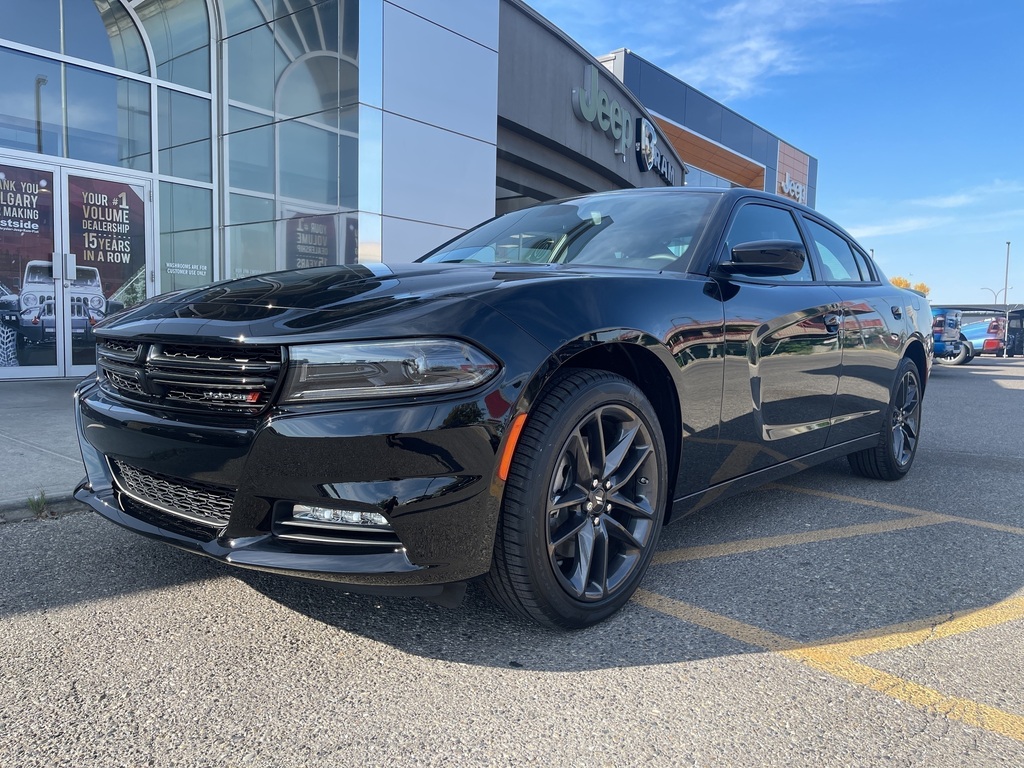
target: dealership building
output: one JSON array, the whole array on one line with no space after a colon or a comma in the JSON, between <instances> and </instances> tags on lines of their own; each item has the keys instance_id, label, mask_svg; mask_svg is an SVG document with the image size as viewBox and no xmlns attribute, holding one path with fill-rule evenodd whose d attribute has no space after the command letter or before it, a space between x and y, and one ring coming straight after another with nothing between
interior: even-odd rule
<instances>
[{"instance_id":1,"label":"dealership building","mask_svg":"<svg viewBox=\"0 0 1024 768\"><path fill-rule=\"evenodd\" d=\"M0 379L77 376L92 369L91 325L107 313L160 293L279 269L349 263L410 261L487 217L546 200L597 190L669 186L745 186L777 192L814 206L817 160L626 49L595 58L521 0L40 0L30 3L0 0L5 22L0 32L0 335Z\"/></svg>"}]
</instances>

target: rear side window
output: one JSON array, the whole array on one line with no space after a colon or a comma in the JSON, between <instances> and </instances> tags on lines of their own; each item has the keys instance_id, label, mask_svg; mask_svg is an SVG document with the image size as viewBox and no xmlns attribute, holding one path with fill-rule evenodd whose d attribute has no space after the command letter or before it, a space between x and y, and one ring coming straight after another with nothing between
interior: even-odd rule
<instances>
[{"instance_id":1,"label":"rear side window","mask_svg":"<svg viewBox=\"0 0 1024 768\"><path fill-rule=\"evenodd\" d=\"M803 242L798 226L789 211L771 206L758 204L746 204L737 213L730 227L726 240L727 249L730 253L732 248L743 243L767 240L781 240ZM772 280L797 281L813 281L809 258L800 273L772 278Z\"/></svg>"},{"instance_id":2,"label":"rear side window","mask_svg":"<svg viewBox=\"0 0 1024 768\"><path fill-rule=\"evenodd\" d=\"M824 280L830 282L852 282L871 281L872 277L865 261L857 258L850 244L844 237L814 221L807 220L808 228L815 243L822 263Z\"/></svg>"}]
</instances>

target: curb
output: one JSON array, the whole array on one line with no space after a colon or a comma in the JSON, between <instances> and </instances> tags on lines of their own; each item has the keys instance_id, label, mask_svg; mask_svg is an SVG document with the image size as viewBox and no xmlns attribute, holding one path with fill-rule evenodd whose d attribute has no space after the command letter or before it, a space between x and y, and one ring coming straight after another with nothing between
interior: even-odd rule
<instances>
[{"instance_id":1,"label":"curb","mask_svg":"<svg viewBox=\"0 0 1024 768\"><path fill-rule=\"evenodd\" d=\"M52 519L76 513L84 509L83 505L71 495L56 497L47 497L44 513L38 515L29 509L26 502L14 502L0 505L0 524L20 522L28 520L35 520Z\"/></svg>"}]
</instances>

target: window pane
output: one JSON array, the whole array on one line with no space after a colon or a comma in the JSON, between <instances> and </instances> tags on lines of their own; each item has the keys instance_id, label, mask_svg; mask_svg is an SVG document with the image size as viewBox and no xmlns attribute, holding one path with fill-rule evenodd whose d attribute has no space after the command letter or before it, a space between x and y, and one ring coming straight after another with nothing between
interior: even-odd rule
<instances>
[{"instance_id":1,"label":"window pane","mask_svg":"<svg viewBox=\"0 0 1024 768\"><path fill-rule=\"evenodd\" d=\"M179 231L212 228L212 194L210 190L166 182L161 182L160 212L161 216L161 231Z\"/></svg>"},{"instance_id":2,"label":"window pane","mask_svg":"<svg viewBox=\"0 0 1024 768\"><path fill-rule=\"evenodd\" d=\"M227 40L227 54L228 60L227 83L228 97L232 100L268 110L272 110L274 106L275 85L278 73L275 67L276 56L275 52L277 47L270 29L264 26L237 35Z\"/></svg>"},{"instance_id":3,"label":"window pane","mask_svg":"<svg viewBox=\"0 0 1024 768\"><path fill-rule=\"evenodd\" d=\"M160 187L161 230L160 234L161 288L164 292L203 285L213 281L212 192L208 190L161 182Z\"/></svg>"},{"instance_id":4,"label":"window pane","mask_svg":"<svg viewBox=\"0 0 1024 768\"><path fill-rule=\"evenodd\" d=\"M830 281L858 281L862 279L849 244L843 237L816 222L808 221L809 228L814 239L825 271L824 279Z\"/></svg>"},{"instance_id":5,"label":"window pane","mask_svg":"<svg viewBox=\"0 0 1024 768\"><path fill-rule=\"evenodd\" d=\"M149 171L151 166L150 139L149 89L146 84L69 65L66 70L68 110L68 157L127 168Z\"/></svg>"},{"instance_id":6,"label":"window pane","mask_svg":"<svg viewBox=\"0 0 1024 768\"><path fill-rule=\"evenodd\" d=\"M339 60L335 55L313 55L293 65L282 75L278 99L278 113L285 117L295 117L321 113L338 106L339 98ZM327 114L336 116L336 112Z\"/></svg>"},{"instance_id":7,"label":"window pane","mask_svg":"<svg viewBox=\"0 0 1024 768\"><path fill-rule=\"evenodd\" d=\"M160 173L201 181L212 181L211 140L211 115L210 100L162 88L158 92Z\"/></svg>"},{"instance_id":8,"label":"window pane","mask_svg":"<svg viewBox=\"0 0 1024 768\"><path fill-rule=\"evenodd\" d=\"M48 155L63 156L63 116L61 96L61 72L59 64L39 57L0 48L0 116L0 146L31 152L41 152Z\"/></svg>"},{"instance_id":9,"label":"window pane","mask_svg":"<svg viewBox=\"0 0 1024 768\"><path fill-rule=\"evenodd\" d=\"M224 28L228 36L244 31L263 24L267 21L256 0L221 0L220 4L224 21Z\"/></svg>"},{"instance_id":10,"label":"window pane","mask_svg":"<svg viewBox=\"0 0 1024 768\"><path fill-rule=\"evenodd\" d=\"M284 42L283 46L288 53L297 56L320 51L338 52L339 48L338 33L339 29L337 0L327 0L319 4L279 18L274 24L275 33Z\"/></svg>"},{"instance_id":11,"label":"window pane","mask_svg":"<svg viewBox=\"0 0 1024 768\"><path fill-rule=\"evenodd\" d=\"M227 137L228 165L229 176L228 183L230 187L269 193L275 192L274 163L274 127L270 125L231 134Z\"/></svg>"},{"instance_id":12,"label":"window pane","mask_svg":"<svg viewBox=\"0 0 1024 768\"><path fill-rule=\"evenodd\" d=\"M0 16L3 20L2 37L19 43L56 52L60 52L60 27L59 6L58 2L31 2L31 12L26 12L26 0L0 0Z\"/></svg>"},{"instance_id":13,"label":"window pane","mask_svg":"<svg viewBox=\"0 0 1024 768\"><path fill-rule=\"evenodd\" d=\"M209 22L205 0L148 0L139 4L136 9L149 37L157 63L157 76L174 83L204 91L210 91Z\"/></svg>"},{"instance_id":14,"label":"window pane","mask_svg":"<svg viewBox=\"0 0 1024 768\"><path fill-rule=\"evenodd\" d=\"M238 194L231 194L229 198L230 211L229 216L229 224L240 224L271 221L275 218L273 199L261 198Z\"/></svg>"},{"instance_id":15,"label":"window pane","mask_svg":"<svg viewBox=\"0 0 1024 768\"><path fill-rule=\"evenodd\" d=\"M727 246L729 250L742 243L768 240L803 241L795 221L789 211L771 206L754 204L749 204L742 207L736 216L730 228L727 240ZM800 273L771 278L782 281L809 281L813 279L809 260L806 260Z\"/></svg>"},{"instance_id":16,"label":"window pane","mask_svg":"<svg viewBox=\"0 0 1024 768\"><path fill-rule=\"evenodd\" d=\"M853 252L854 258L859 269L862 280L868 282L874 281L876 279L873 271L871 267L870 259L861 251L854 247Z\"/></svg>"},{"instance_id":17,"label":"window pane","mask_svg":"<svg viewBox=\"0 0 1024 768\"><path fill-rule=\"evenodd\" d=\"M65 36L65 53L80 58L141 74L149 75L149 67L141 36L133 21L119 0L64 0L64 27L75 32Z\"/></svg>"},{"instance_id":18,"label":"window pane","mask_svg":"<svg viewBox=\"0 0 1024 768\"><path fill-rule=\"evenodd\" d=\"M337 205L339 201L339 137L336 132L293 121L280 123L280 145L279 156L280 190L283 197L332 205Z\"/></svg>"},{"instance_id":19,"label":"window pane","mask_svg":"<svg viewBox=\"0 0 1024 768\"><path fill-rule=\"evenodd\" d=\"M272 220L271 221L227 227L227 238L229 249L229 275L234 278L247 276L275 270L277 268L276 259L275 224Z\"/></svg>"}]
</instances>

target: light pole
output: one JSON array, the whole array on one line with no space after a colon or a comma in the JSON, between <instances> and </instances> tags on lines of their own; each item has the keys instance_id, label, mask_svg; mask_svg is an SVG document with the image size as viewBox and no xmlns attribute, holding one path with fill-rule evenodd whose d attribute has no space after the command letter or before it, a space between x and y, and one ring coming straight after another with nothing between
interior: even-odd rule
<instances>
[{"instance_id":1,"label":"light pole","mask_svg":"<svg viewBox=\"0 0 1024 768\"><path fill-rule=\"evenodd\" d=\"M990 288L984 287L980 289L991 292L993 296L993 305L996 305L998 302L998 296L1004 293L1003 289L996 291Z\"/></svg>"},{"instance_id":2,"label":"light pole","mask_svg":"<svg viewBox=\"0 0 1024 768\"><path fill-rule=\"evenodd\" d=\"M1003 291L1004 299L1005 318L1004 327L1004 343L1008 343L1009 318L1008 285L1008 278L1010 258L1010 241L1006 241L1006 261L1004 277L1004 287Z\"/></svg>"}]
</instances>

